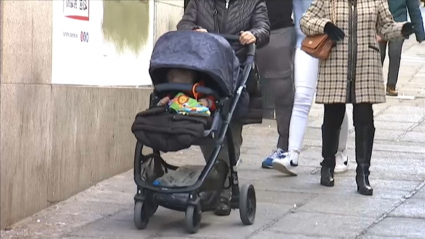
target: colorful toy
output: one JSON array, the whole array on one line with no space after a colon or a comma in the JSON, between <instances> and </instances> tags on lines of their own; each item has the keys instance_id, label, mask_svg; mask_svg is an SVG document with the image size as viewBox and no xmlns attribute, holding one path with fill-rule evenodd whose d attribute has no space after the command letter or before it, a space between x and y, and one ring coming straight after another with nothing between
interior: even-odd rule
<instances>
[{"instance_id":1,"label":"colorful toy","mask_svg":"<svg viewBox=\"0 0 425 239\"><path fill-rule=\"evenodd\" d=\"M169 107L177 113L179 114L186 115L206 116L210 116L212 114L211 113L208 108L200 104L197 100L190 97L189 97L183 93L178 93L169 103Z\"/></svg>"}]
</instances>

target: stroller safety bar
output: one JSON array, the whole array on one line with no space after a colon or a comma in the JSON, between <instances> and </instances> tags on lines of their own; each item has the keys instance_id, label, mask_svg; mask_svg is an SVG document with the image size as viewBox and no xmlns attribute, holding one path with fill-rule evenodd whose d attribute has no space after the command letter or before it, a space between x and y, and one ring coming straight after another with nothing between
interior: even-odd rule
<instances>
[{"instance_id":1,"label":"stroller safety bar","mask_svg":"<svg viewBox=\"0 0 425 239\"><path fill-rule=\"evenodd\" d=\"M191 92L193 89L193 85L191 84L177 83L162 83L164 84L159 84L154 87L154 91L158 93L163 92L172 91L176 91ZM220 97L219 94L215 91L207 87L199 86L198 86L194 89L196 93L206 94L204 95L212 96L217 99L221 98Z\"/></svg>"},{"instance_id":2,"label":"stroller safety bar","mask_svg":"<svg viewBox=\"0 0 425 239\"><path fill-rule=\"evenodd\" d=\"M232 42L239 41L240 36L238 35L221 34L216 34L219 35L226 39L227 41ZM256 45L254 44L250 44L248 47L248 51L247 56L255 56L256 49Z\"/></svg>"}]
</instances>

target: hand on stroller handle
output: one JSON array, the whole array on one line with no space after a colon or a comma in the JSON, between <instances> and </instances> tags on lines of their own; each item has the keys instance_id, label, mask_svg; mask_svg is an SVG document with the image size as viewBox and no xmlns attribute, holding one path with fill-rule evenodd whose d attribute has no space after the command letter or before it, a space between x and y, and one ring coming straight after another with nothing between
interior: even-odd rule
<instances>
[{"instance_id":1,"label":"hand on stroller handle","mask_svg":"<svg viewBox=\"0 0 425 239\"><path fill-rule=\"evenodd\" d=\"M221 34L220 34L215 34L221 36L227 40L227 41L232 42L239 42L240 36L240 35ZM245 45L245 47L248 47L248 51L247 56L255 56L256 46L256 44L254 43L252 44Z\"/></svg>"}]
</instances>

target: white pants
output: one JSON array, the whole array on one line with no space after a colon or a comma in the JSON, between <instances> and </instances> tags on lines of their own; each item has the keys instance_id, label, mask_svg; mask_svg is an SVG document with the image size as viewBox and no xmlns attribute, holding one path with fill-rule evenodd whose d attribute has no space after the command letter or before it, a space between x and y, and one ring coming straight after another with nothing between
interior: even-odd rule
<instances>
[{"instance_id":1,"label":"white pants","mask_svg":"<svg viewBox=\"0 0 425 239\"><path fill-rule=\"evenodd\" d=\"M315 58L311 57L299 48L297 48L295 54L294 67L295 97L291 120L290 122L289 137L289 145L288 147L289 151L294 151L301 152L303 140L308 121L308 117L315 93L318 76L319 61ZM339 149L342 150L346 148L348 133L348 118L346 113L343 122L341 126L341 130L339 144Z\"/></svg>"}]
</instances>

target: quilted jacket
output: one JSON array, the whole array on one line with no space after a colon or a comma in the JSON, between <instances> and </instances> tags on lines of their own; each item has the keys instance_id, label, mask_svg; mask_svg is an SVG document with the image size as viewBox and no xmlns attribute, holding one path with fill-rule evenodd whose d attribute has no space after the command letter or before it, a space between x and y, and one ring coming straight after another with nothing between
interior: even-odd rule
<instances>
[{"instance_id":1,"label":"quilted jacket","mask_svg":"<svg viewBox=\"0 0 425 239\"><path fill-rule=\"evenodd\" d=\"M192 30L196 28L203 28L212 33L219 33L224 34L237 35L242 31L250 31L257 39L256 44L258 49L269 43L270 31L270 25L267 8L265 0L191 0L187 6L183 17L177 26L177 30ZM247 116L243 120L244 124L262 123L262 98L257 75L257 77L252 77L258 80L250 80L247 84L247 90L249 94L249 111ZM246 49L238 42L233 42L232 46L241 63L246 60Z\"/></svg>"},{"instance_id":2,"label":"quilted jacket","mask_svg":"<svg viewBox=\"0 0 425 239\"><path fill-rule=\"evenodd\" d=\"M184 16L177 26L177 30L192 30L197 27L203 28L212 33L217 33L237 35L242 31L251 31L257 39L257 49L269 44L270 26L266 4L265 0L191 0L186 8ZM233 43L233 47L239 58L243 63L245 56L245 52L243 47L238 43Z\"/></svg>"}]
</instances>

